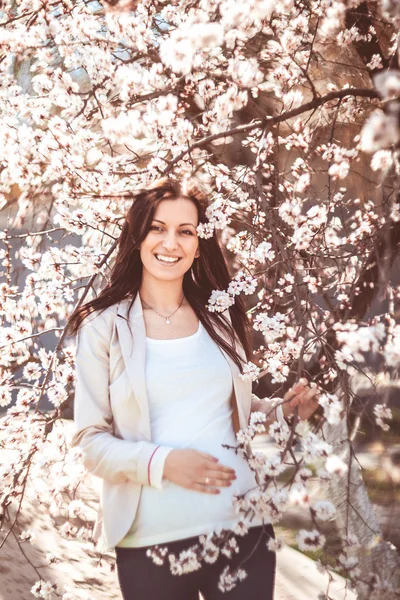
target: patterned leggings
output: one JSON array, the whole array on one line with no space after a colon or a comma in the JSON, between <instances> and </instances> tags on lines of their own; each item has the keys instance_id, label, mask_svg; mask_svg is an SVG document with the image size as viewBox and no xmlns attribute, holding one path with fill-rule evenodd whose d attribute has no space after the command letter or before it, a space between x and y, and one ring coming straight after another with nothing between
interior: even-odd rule
<instances>
[{"instance_id":1,"label":"patterned leggings","mask_svg":"<svg viewBox=\"0 0 400 600\"><path fill-rule=\"evenodd\" d=\"M252 526L244 537L235 536L240 550L230 559L220 553L217 560L212 564L203 562L201 569L182 575L175 575L171 573L167 555L162 566L156 565L150 557L146 556L146 550L152 546L133 548L116 547L116 563L118 579L122 594L123 600L199 600L199 591L205 600L249 600L273 600L276 560L275 553L268 550L266 543L274 534L272 525ZM224 593L218 589L218 581L224 567L229 565L230 572L239 565L247 572L246 579L238 582L232 590ZM181 551L187 549L198 541L198 536L159 545L168 547L168 551L178 557Z\"/></svg>"}]
</instances>

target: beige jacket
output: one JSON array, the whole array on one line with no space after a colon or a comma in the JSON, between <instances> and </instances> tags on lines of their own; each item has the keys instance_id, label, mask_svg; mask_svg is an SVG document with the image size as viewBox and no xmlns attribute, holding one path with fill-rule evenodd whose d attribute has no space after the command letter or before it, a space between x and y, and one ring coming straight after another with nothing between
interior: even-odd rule
<instances>
[{"instance_id":1,"label":"beige jacket","mask_svg":"<svg viewBox=\"0 0 400 600\"><path fill-rule=\"evenodd\" d=\"M100 314L90 315L77 333L76 384L74 413L75 429L72 441L72 446L79 446L83 452L83 463L88 471L101 479L100 504L92 538L100 552L111 551L126 534L132 523L136 513L143 485L148 485L147 471L149 460L157 445L152 443L145 377L145 351L146 333L140 297L138 293L130 312L131 335L127 320L128 300L124 300L108 308ZM241 379L238 368L226 352L222 351L232 371L234 391L232 397L234 431L247 426L251 407L251 381ZM244 352L240 346L239 352L244 359ZM224 312L229 319L229 311Z\"/></svg>"}]
</instances>

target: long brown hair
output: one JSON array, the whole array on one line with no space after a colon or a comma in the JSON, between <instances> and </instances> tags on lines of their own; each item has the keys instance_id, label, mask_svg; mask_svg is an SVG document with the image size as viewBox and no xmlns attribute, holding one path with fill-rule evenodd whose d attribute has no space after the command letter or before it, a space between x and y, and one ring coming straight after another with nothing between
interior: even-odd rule
<instances>
[{"instance_id":1,"label":"long brown hair","mask_svg":"<svg viewBox=\"0 0 400 600\"><path fill-rule=\"evenodd\" d=\"M191 178L181 182L170 177L163 177L144 189L137 190L133 196L133 202L127 213L118 242L118 249L109 282L96 298L75 309L66 326L70 334L75 334L85 317L95 311L102 311L124 299L131 298L129 306L130 311L141 284L142 276L142 265L139 247L147 235L153 220L156 208L162 200L184 198L191 200L197 207L199 223L207 223L206 210L208 203L207 195L197 180ZM206 306L213 290L226 290L231 280L230 274L215 231L210 238L199 238L200 256L194 260L192 267L185 274L183 280L183 291L187 300L213 340L228 353L243 373L242 360L234 347L237 339L245 351L247 361L251 356L251 348L249 324L241 296L236 296L234 305L229 308L232 325L221 313L209 311ZM215 324L227 334L232 344L227 343L215 330Z\"/></svg>"}]
</instances>

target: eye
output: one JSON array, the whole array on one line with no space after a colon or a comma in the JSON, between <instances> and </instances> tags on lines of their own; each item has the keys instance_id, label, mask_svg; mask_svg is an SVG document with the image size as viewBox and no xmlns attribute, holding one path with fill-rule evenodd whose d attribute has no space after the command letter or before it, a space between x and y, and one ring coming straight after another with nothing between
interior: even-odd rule
<instances>
[{"instance_id":1,"label":"eye","mask_svg":"<svg viewBox=\"0 0 400 600\"><path fill-rule=\"evenodd\" d=\"M182 233L186 233L190 235L193 235L193 232L190 230L183 230Z\"/></svg>"},{"instance_id":2,"label":"eye","mask_svg":"<svg viewBox=\"0 0 400 600\"><path fill-rule=\"evenodd\" d=\"M150 230L161 230L161 227L157 226L154 226L154 225L150 227Z\"/></svg>"}]
</instances>

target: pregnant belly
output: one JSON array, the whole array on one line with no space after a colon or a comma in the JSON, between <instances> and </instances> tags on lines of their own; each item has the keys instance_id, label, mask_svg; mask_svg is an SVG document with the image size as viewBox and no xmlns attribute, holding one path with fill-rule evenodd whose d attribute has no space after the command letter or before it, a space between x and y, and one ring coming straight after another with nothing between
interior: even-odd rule
<instances>
[{"instance_id":1,"label":"pregnant belly","mask_svg":"<svg viewBox=\"0 0 400 600\"><path fill-rule=\"evenodd\" d=\"M255 477L244 458L236 455L233 450L223 449L219 443L219 448L208 448L207 452L219 458L220 463L235 469L237 479L233 481L231 486L218 488L221 493L213 495L187 489L168 481L164 481L164 486L161 490L150 487L143 486L139 506L133 524L124 540L118 545L140 546L147 545L180 539L213 531L220 527L229 527L239 520L240 515L235 509L232 502L235 493L243 493L256 486ZM253 520L252 525L260 524L261 520Z\"/></svg>"}]
</instances>

